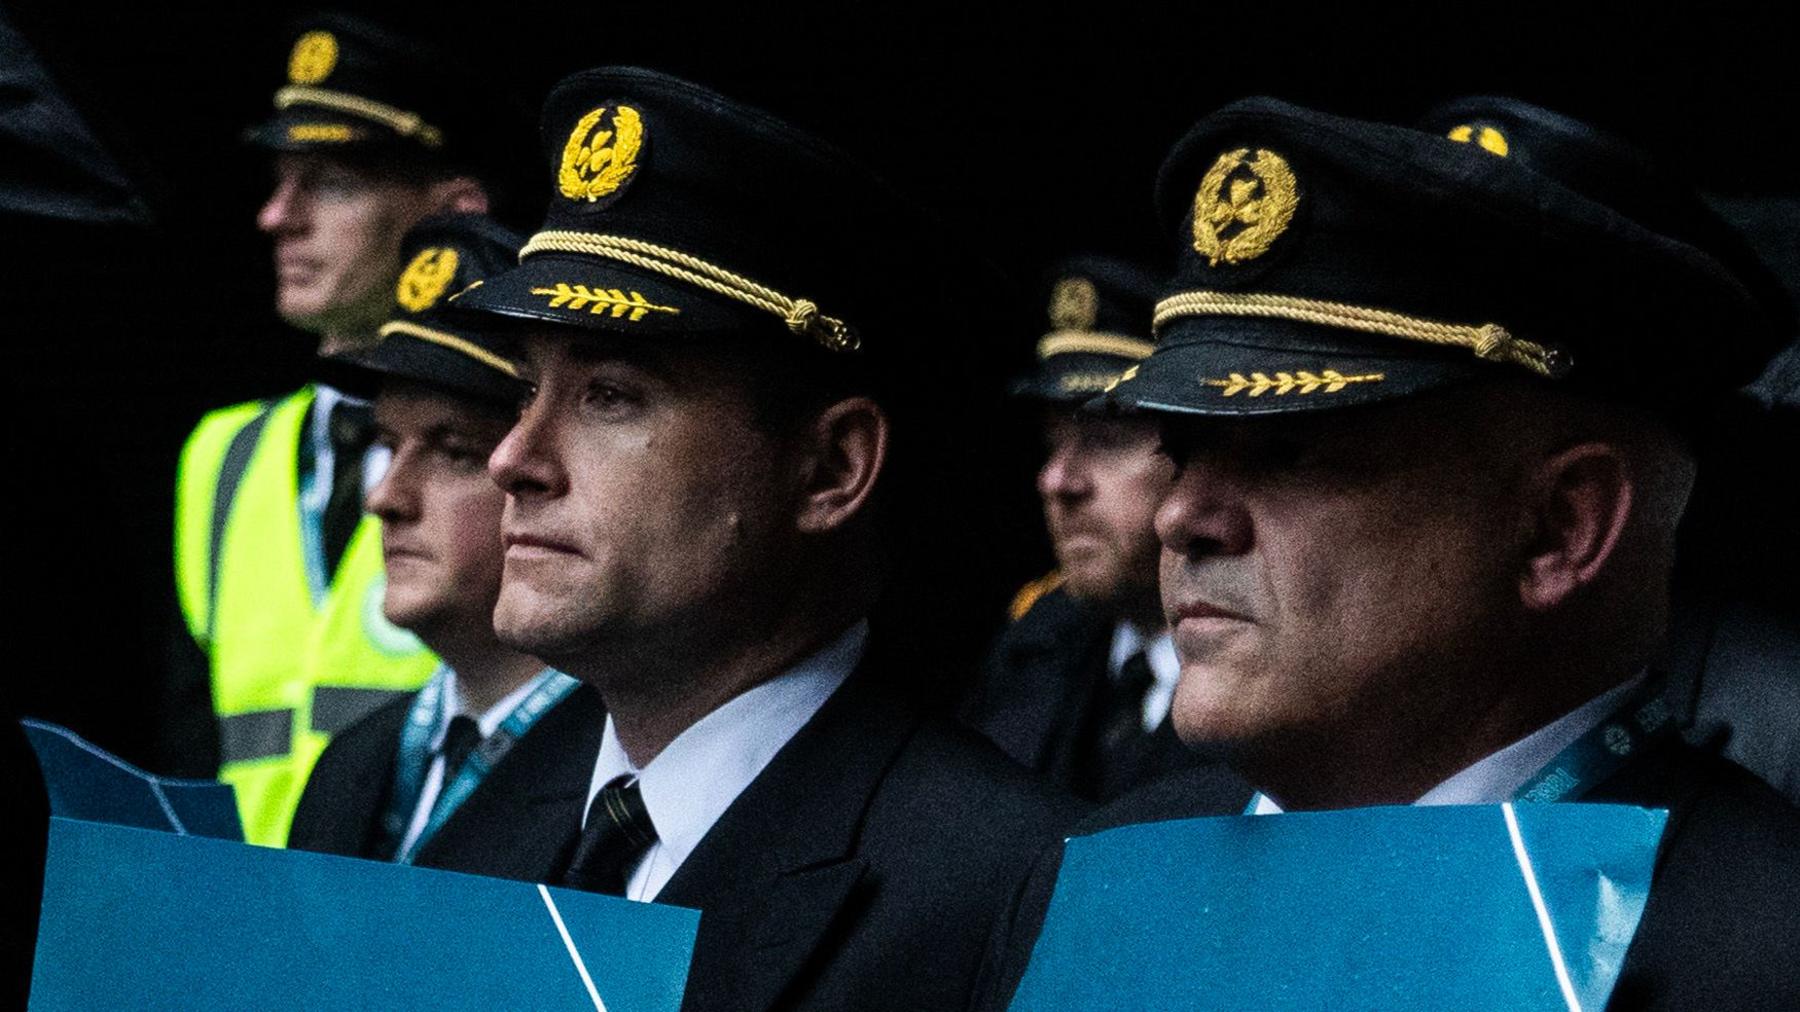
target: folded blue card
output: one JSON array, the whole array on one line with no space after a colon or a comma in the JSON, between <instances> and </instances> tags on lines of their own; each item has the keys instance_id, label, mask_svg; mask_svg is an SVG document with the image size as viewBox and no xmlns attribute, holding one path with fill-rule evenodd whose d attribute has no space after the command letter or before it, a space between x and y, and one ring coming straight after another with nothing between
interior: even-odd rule
<instances>
[{"instance_id":1,"label":"folded blue card","mask_svg":"<svg viewBox=\"0 0 1800 1012\"><path fill-rule=\"evenodd\" d=\"M1666 811L1593 804L1509 804L1490 806L1409 807L1185 820L1124 827L1070 840L1042 932L1012 1006L1015 1012L1078 1008L1183 1009L1393 1009L1398 1008L1603 1009L1644 909Z\"/></svg>"},{"instance_id":2,"label":"folded blue card","mask_svg":"<svg viewBox=\"0 0 1800 1012\"><path fill-rule=\"evenodd\" d=\"M39 939L29 1006L35 1012L113 1008L149 1009L428 1008L436 1010L549 1009L674 1012L680 1007L700 913L696 911L504 880L52 817Z\"/></svg>"},{"instance_id":3,"label":"folded blue card","mask_svg":"<svg viewBox=\"0 0 1800 1012\"><path fill-rule=\"evenodd\" d=\"M54 816L235 840L244 839L232 787L214 781L182 780L158 777L141 770L96 747L65 728L29 719L20 721L37 758Z\"/></svg>"}]
</instances>

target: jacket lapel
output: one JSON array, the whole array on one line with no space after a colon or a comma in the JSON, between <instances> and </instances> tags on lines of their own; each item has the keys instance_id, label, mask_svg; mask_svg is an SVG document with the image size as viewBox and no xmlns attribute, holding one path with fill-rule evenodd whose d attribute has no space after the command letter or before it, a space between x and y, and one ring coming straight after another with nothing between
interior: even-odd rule
<instances>
[{"instance_id":1,"label":"jacket lapel","mask_svg":"<svg viewBox=\"0 0 1800 1012\"><path fill-rule=\"evenodd\" d=\"M919 706L883 685L881 677L867 661L726 810L655 900L703 910L684 1009L754 1012L774 1007L815 952L865 870L854 850L867 807L900 748L919 722Z\"/></svg>"}]
</instances>

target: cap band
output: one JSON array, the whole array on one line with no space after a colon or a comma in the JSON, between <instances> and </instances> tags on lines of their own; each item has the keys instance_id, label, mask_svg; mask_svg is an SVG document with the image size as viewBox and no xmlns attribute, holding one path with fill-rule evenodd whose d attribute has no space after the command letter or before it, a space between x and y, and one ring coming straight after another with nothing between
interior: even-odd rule
<instances>
[{"instance_id":1,"label":"cap band","mask_svg":"<svg viewBox=\"0 0 1800 1012\"><path fill-rule=\"evenodd\" d=\"M519 368L513 363L464 338L409 322L396 320L388 322L379 328L377 335L384 338L397 333L413 337L457 351L499 371L514 379L522 379Z\"/></svg>"},{"instance_id":2,"label":"cap band","mask_svg":"<svg viewBox=\"0 0 1800 1012\"><path fill-rule=\"evenodd\" d=\"M583 232L550 230L536 233L520 251L520 261L533 254L550 252L573 253L615 260L685 282L781 317L793 334L811 337L829 351L856 351L860 346L860 337L842 321L820 313L815 303L802 298L793 298L691 254L628 237Z\"/></svg>"},{"instance_id":3,"label":"cap band","mask_svg":"<svg viewBox=\"0 0 1800 1012\"><path fill-rule=\"evenodd\" d=\"M1233 293L1201 290L1179 293L1158 302L1152 328L1158 332L1170 320L1195 316L1224 316L1278 318L1355 330L1432 344L1465 347L1482 359L1522 366L1542 376L1557 379L1567 374L1571 364L1566 352L1515 337L1497 323L1474 326L1445 323L1378 309L1313 299L1262 293Z\"/></svg>"},{"instance_id":4,"label":"cap band","mask_svg":"<svg viewBox=\"0 0 1800 1012\"><path fill-rule=\"evenodd\" d=\"M1153 343L1129 336L1099 332L1060 330L1047 335L1037 344L1036 354L1041 361L1062 354L1096 354L1141 360L1152 354L1156 348Z\"/></svg>"},{"instance_id":5,"label":"cap band","mask_svg":"<svg viewBox=\"0 0 1800 1012\"><path fill-rule=\"evenodd\" d=\"M297 104L309 104L332 109L379 123L404 136L412 138L429 147L440 147L443 142L441 131L423 121L420 116L379 102L343 92L302 85L289 85L276 92L274 102L276 109L284 109Z\"/></svg>"}]
</instances>

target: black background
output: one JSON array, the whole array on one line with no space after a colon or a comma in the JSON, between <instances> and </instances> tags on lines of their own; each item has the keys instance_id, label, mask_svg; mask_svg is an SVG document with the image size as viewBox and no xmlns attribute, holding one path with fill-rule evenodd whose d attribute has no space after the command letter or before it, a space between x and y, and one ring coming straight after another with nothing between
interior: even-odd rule
<instances>
[{"instance_id":1,"label":"black background","mask_svg":"<svg viewBox=\"0 0 1800 1012\"><path fill-rule=\"evenodd\" d=\"M367 10L397 28L454 46L531 109L564 73L601 64L638 64L674 72L771 110L844 145L946 216L945 242L981 248L1027 292L1053 257L1085 248L1154 261L1166 245L1154 232L1148 195L1160 156L1196 118L1230 98L1265 92L1342 113L1407 121L1438 100L1465 93L1510 94L1574 113L1638 139L1707 191L1734 196L1794 195L1800 186L1793 146L1800 92L1777 7L1691 3L1442 5L1432 8L1237 2L1028 8L846 5L701 7L671 3L507 4L480 8L414 4ZM157 675L170 604L168 544L175 454L190 425L209 407L282 392L305 380L312 340L274 320L268 246L252 225L270 178L264 160L237 142L238 131L264 116L287 60L280 25L300 4L247 4L230 11L66 3L13 4L7 14L144 194L156 221L148 231L0 220L7 425L8 684L15 707L69 724L128 757L142 756L144 706ZM1000 478L1016 492L997 507L1012 523L990 558L969 560L970 581L997 616L1006 591L1044 566L1028 479L1034 464L1020 432ZM1024 320L1017 334L996 336L1022 357L1037 332ZM521 170L536 173L537 151L520 151Z\"/></svg>"}]
</instances>

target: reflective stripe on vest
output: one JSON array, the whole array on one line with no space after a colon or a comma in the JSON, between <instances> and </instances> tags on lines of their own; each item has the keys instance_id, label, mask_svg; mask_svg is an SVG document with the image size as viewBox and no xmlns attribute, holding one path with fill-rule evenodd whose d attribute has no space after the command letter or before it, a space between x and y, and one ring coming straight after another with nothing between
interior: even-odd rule
<instances>
[{"instance_id":1,"label":"reflective stripe on vest","mask_svg":"<svg viewBox=\"0 0 1800 1012\"><path fill-rule=\"evenodd\" d=\"M324 599L315 603L306 573L298 504L297 460L312 395L308 388L265 409L252 404L217 412L203 420L183 454L177 520L177 559L182 603L188 626L210 658L215 711L220 719L222 758L220 779L234 785L248 841L282 845L306 779L331 735L396 695L415 690L428 679L438 663L410 634L387 623L381 612L383 582L378 523L368 517L356 528ZM227 462L242 466L234 492L222 496ZM261 416L261 431L239 441L238 435ZM228 503L228 512L220 518L214 500Z\"/></svg>"}]
</instances>

